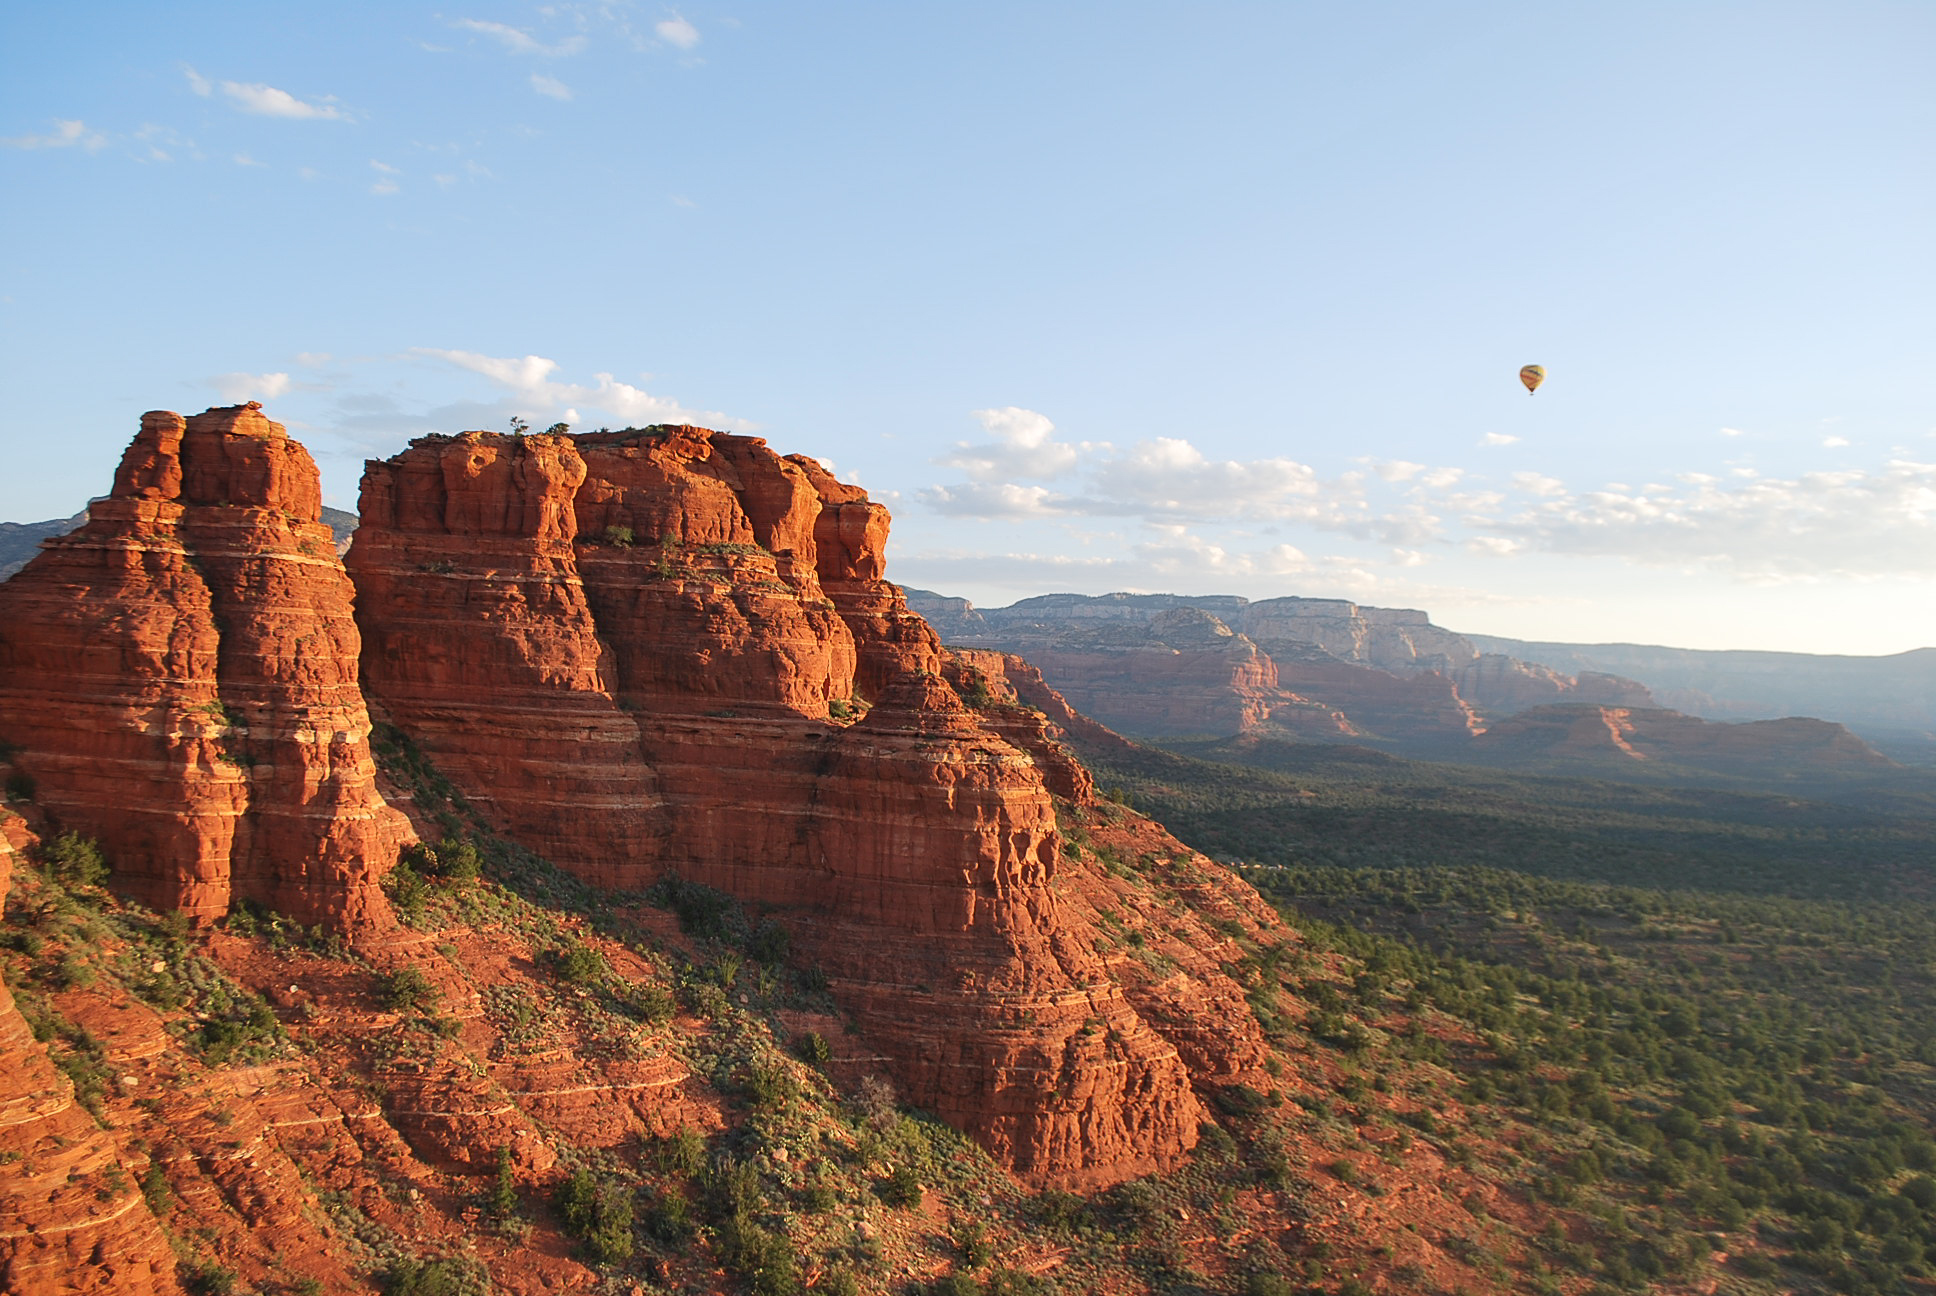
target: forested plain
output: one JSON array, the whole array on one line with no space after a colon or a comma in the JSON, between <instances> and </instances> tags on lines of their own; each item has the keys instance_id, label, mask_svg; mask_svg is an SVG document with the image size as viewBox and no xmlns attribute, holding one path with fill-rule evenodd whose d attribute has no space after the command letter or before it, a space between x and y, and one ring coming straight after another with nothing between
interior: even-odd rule
<instances>
[{"instance_id":1,"label":"forested plain","mask_svg":"<svg viewBox=\"0 0 1936 1296\"><path fill-rule=\"evenodd\" d=\"M1826 787L1822 800L1781 791L1526 776L1407 761L1351 748L1205 743L1084 753L1108 795L1156 817L1186 842L1243 872L1321 952L1356 971L1347 994L1329 979L1302 985L1302 1031L1360 1054L1374 1072L1381 1054L1450 1066L1472 1108L1530 1128L1527 1192L1592 1220L1587 1236L1556 1229L1545 1241L1553 1262L1613 1291L1715 1275L1727 1290L1926 1291L1936 1270L1936 839L1936 782L1914 774Z\"/></svg>"}]
</instances>

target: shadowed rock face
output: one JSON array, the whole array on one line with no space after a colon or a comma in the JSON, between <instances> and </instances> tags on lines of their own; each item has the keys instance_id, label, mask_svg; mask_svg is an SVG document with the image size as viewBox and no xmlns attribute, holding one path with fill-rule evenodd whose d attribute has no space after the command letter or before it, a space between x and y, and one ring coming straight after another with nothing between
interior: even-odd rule
<instances>
[{"instance_id":1,"label":"shadowed rock face","mask_svg":"<svg viewBox=\"0 0 1936 1296\"><path fill-rule=\"evenodd\" d=\"M681 427L575 437L428 437L365 473L362 522L350 552L371 695L509 833L598 885L636 887L673 872L792 916L796 942L887 1055L907 1096L970 1133L1031 1182L1102 1185L1162 1167L1194 1144L1200 1111L1177 1047L1142 1021L1095 953L1095 929L1051 887L1063 863L1051 792L1029 743L1054 744L1017 718L1012 743L959 701L940 642L882 575L888 513L810 459L775 455L762 440ZM1087 797L1087 780L1064 774L1065 790Z\"/></svg>"},{"instance_id":2,"label":"shadowed rock face","mask_svg":"<svg viewBox=\"0 0 1936 1296\"><path fill-rule=\"evenodd\" d=\"M252 899L298 919L368 933L392 923L377 883L412 833L376 791L350 586L320 512L318 473L305 450L250 404L190 417L150 412L116 474L112 496L91 505L86 526L54 541L0 589L0 737L22 749L15 763L35 780L41 804L65 826L98 838L116 863L118 883L148 904L211 922L238 899Z\"/></svg>"}]
</instances>

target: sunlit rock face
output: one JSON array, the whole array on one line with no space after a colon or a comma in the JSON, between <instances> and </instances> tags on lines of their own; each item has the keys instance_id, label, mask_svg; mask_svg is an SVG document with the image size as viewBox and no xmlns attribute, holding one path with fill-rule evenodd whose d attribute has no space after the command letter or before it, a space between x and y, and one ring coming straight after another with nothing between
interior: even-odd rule
<instances>
[{"instance_id":1,"label":"sunlit rock face","mask_svg":"<svg viewBox=\"0 0 1936 1296\"><path fill-rule=\"evenodd\" d=\"M378 795L369 745L370 721L359 686L360 639L351 611L353 591L320 513L318 470L305 450L251 403L185 418L165 411L146 414L106 499L95 501L83 528L55 540L0 589L0 738L20 748L17 763L36 783L37 798L60 825L98 838L115 861L118 884L151 905L213 921L239 899L252 899L304 922L374 933L392 923L377 882L412 835L407 821Z\"/></svg>"}]
</instances>

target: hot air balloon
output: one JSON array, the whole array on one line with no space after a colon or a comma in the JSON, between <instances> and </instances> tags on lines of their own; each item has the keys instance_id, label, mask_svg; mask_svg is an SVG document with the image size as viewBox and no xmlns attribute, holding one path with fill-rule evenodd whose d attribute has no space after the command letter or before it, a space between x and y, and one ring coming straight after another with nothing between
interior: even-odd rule
<instances>
[{"instance_id":1,"label":"hot air balloon","mask_svg":"<svg viewBox=\"0 0 1936 1296\"><path fill-rule=\"evenodd\" d=\"M1546 373L1541 365L1525 365L1519 372L1519 379L1531 395L1543 381Z\"/></svg>"}]
</instances>

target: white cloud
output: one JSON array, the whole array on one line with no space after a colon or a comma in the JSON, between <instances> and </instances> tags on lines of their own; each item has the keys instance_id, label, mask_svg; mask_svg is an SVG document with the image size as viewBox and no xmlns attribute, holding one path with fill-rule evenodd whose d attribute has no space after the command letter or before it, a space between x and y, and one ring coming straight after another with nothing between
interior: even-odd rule
<instances>
[{"instance_id":1,"label":"white cloud","mask_svg":"<svg viewBox=\"0 0 1936 1296\"><path fill-rule=\"evenodd\" d=\"M314 367L327 364L332 358L329 353L315 352L302 352L295 357L297 363L306 367Z\"/></svg>"},{"instance_id":2,"label":"white cloud","mask_svg":"<svg viewBox=\"0 0 1936 1296\"><path fill-rule=\"evenodd\" d=\"M1841 448L1849 446L1851 443L1848 438L1837 435L1832 435L1824 438L1821 444L1826 448Z\"/></svg>"},{"instance_id":3,"label":"white cloud","mask_svg":"<svg viewBox=\"0 0 1936 1296\"><path fill-rule=\"evenodd\" d=\"M683 50L690 50L700 43L701 36L698 30L688 21L677 14L670 18L656 23L654 30L661 39Z\"/></svg>"},{"instance_id":4,"label":"white cloud","mask_svg":"<svg viewBox=\"0 0 1936 1296\"><path fill-rule=\"evenodd\" d=\"M1054 424L1045 416L1032 410L1011 406L973 411L975 417L995 440L982 444L959 443L954 451L936 461L961 470L974 480L984 482L1017 477L1055 477L1077 466L1079 447L1054 440Z\"/></svg>"},{"instance_id":5,"label":"white cloud","mask_svg":"<svg viewBox=\"0 0 1936 1296\"><path fill-rule=\"evenodd\" d=\"M400 187L396 181L385 178L372 183L369 189L370 193L377 196L391 196L400 192Z\"/></svg>"},{"instance_id":6,"label":"white cloud","mask_svg":"<svg viewBox=\"0 0 1936 1296\"><path fill-rule=\"evenodd\" d=\"M235 153L232 159L235 165L246 168L262 167L267 165L255 160L246 153Z\"/></svg>"},{"instance_id":7,"label":"white cloud","mask_svg":"<svg viewBox=\"0 0 1936 1296\"><path fill-rule=\"evenodd\" d=\"M1488 432L1483 436L1478 444L1482 447L1501 447L1517 443L1521 439L1513 435L1494 432Z\"/></svg>"},{"instance_id":8,"label":"white cloud","mask_svg":"<svg viewBox=\"0 0 1936 1296\"><path fill-rule=\"evenodd\" d=\"M349 115L328 96L317 102L303 101L283 90L260 83L243 84L231 81L222 81L221 86L223 93L233 100L241 111L251 114L294 119L350 121Z\"/></svg>"},{"instance_id":9,"label":"white cloud","mask_svg":"<svg viewBox=\"0 0 1936 1296\"><path fill-rule=\"evenodd\" d=\"M369 164L371 168L385 175L394 176L401 174L400 168L372 159Z\"/></svg>"},{"instance_id":10,"label":"white cloud","mask_svg":"<svg viewBox=\"0 0 1936 1296\"><path fill-rule=\"evenodd\" d=\"M565 57L577 54L585 48L586 42L583 37L571 37L553 46L547 46L526 31L493 21L462 19L452 24L458 28L487 36L500 42L509 52L550 57Z\"/></svg>"},{"instance_id":11,"label":"white cloud","mask_svg":"<svg viewBox=\"0 0 1936 1296\"><path fill-rule=\"evenodd\" d=\"M30 150L35 149L77 147L91 153L103 148L108 142L106 136L97 131L90 130L83 121L55 119L53 130L43 135L29 135L0 138L0 146Z\"/></svg>"},{"instance_id":12,"label":"white cloud","mask_svg":"<svg viewBox=\"0 0 1936 1296\"><path fill-rule=\"evenodd\" d=\"M1725 437L1734 438L1739 437L1744 435L1743 430L1730 427L1723 427L1719 429L1719 435Z\"/></svg>"},{"instance_id":13,"label":"white cloud","mask_svg":"<svg viewBox=\"0 0 1936 1296\"><path fill-rule=\"evenodd\" d=\"M494 357L465 351L430 348L412 348L415 354L433 357L478 374L516 394L532 410L559 411L569 406L588 406L636 424L698 424L722 430L750 431L756 425L718 412L692 410L669 398L655 396L608 373L593 374L596 386L555 382L550 377L558 367L555 361L535 355L520 357Z\"/></svg>"},{"instance_id":14,"label":"white cloud","mask_svg":"<svg viewBox=\"0 0 1936 1296\"><path fill-rule=\"evenodd\" d=\"M572 100L572 91L566 85L554 78L538 74L532 74L528 80L534 91L541 95L562 101Z\"/></svg>"},{"instance_id":15,"label":"white cloud","mask_svg":"<svg viewBox=\"0 0 1936 1296\"><path fill-rule=\"evenodd\" d=\"M291 378L287 372L256 374L241 372L220 374L209 382L227 404L238 404L251 400L267 400L279 397L291 389Z\"/></svg>"},{"instance_id":16,"label":"white cloud","mask_svg":"<svg viewBox=\"0 0 1936 1296\"><path fill-rule=\"evenodd\" d=\"M1015 406L975 412L995 441L961 446L937 462L963 470L971 482L934 486L922 496L938 512L963 517L1129 516L1154 524L1205 521L1301 522L1391 544L1416 545L1438 537L1442 527L1424 504L1424 493L1457 483L1463 472L1398 461L1373 464L1373 472L1387 481L1406 484L1415 497L1391 512L1373 513L1365 496L1367 473L1349 472L1328 480L1306 465L1282 457L1244 461L1212 461L1188 440L1159 436L1123 450L1105 442L1071 444L1054 440L1052 423L1040 413ZM1017 485L1017 479L1057 477L1081 474L1081 486L1058 492Z\"/></svg>"},{"instance_id":17,"label":"white cloud","mask_svg":"<svg viewBox=\"0 0 1936 1296\"><path fill-rule=\"evenodd\" d=\"M200 97L209 97L213 91L210 81L191 66L184 63L181 67L192 93Z\"/></svg>"}]
</instances>

